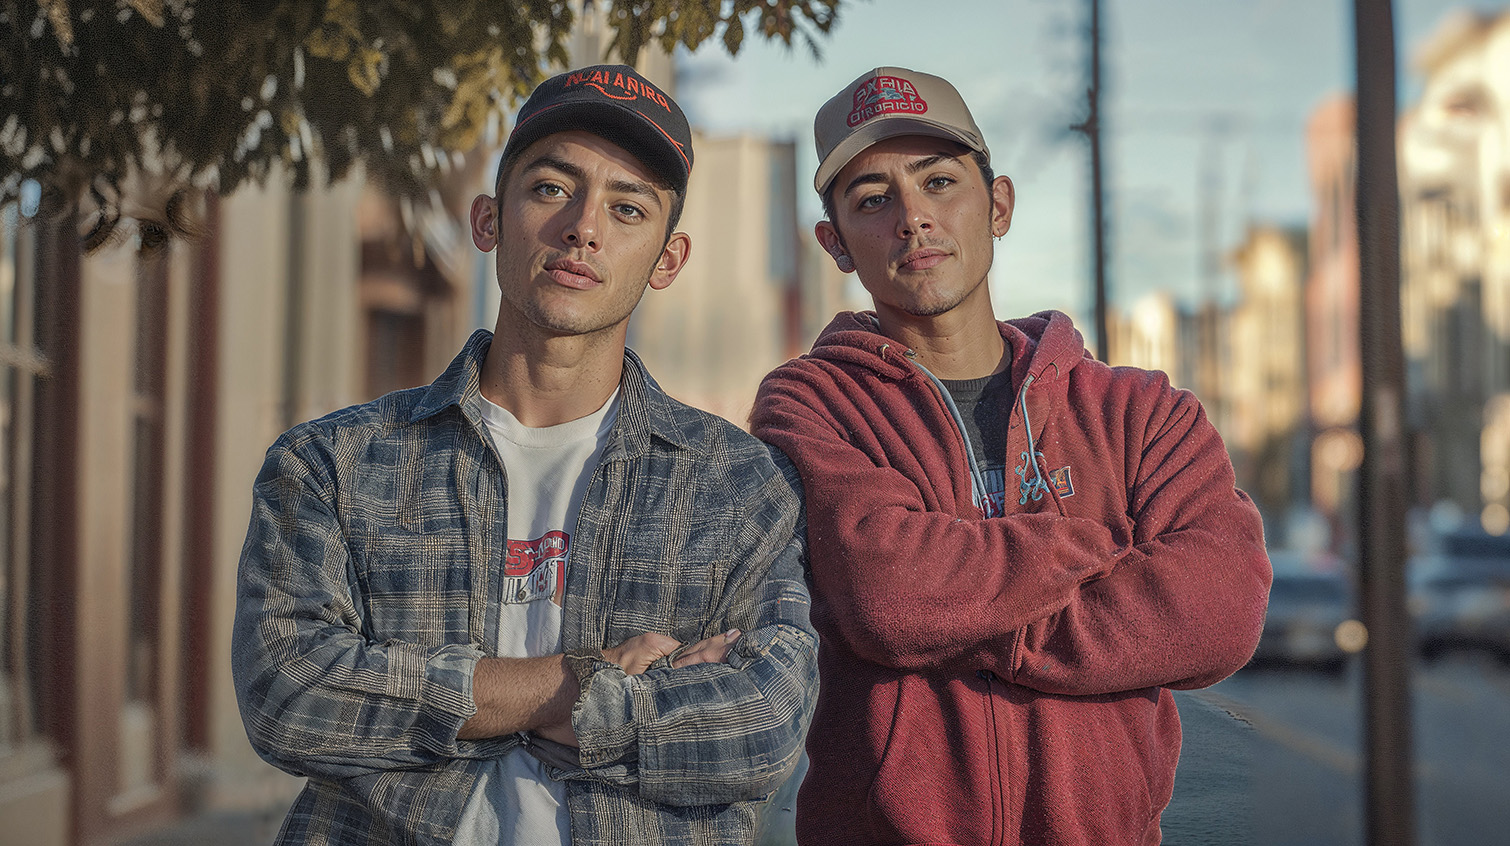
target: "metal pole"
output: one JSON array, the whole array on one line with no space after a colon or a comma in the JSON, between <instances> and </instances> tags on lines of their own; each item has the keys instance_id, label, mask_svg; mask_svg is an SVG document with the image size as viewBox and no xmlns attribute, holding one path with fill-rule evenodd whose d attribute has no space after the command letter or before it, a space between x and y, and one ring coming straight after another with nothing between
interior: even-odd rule
<instances>
[{"instance_id":1,"label":"metal pole","mask_svg":"<svg viewBox=\"0 0 1510 846\"><path fill-rule=\"evenodd\" d=\"M1105 270L1105 230L1099 100L1101 88L1101 65L1100 0L1090 0L1091 10L1089 113L1087 121L1087 130L1090 138L1094 243L1094 291L1096 342L1096 358L1102 362L1108 362L1109 348Z\"/></svg>"},{"instance_id":2,"label":"metal pole","mask_svg":"<svg viewBox=\"0 0 1510 846\"><path fill-rule=\"evenodd\" d=\"M1405 599L1406 450L1403 421L1404 375L1400 309L1399 198L1396 165L1396 72L1391 0L1355 0L1357 91L1357 167L1355 200L1358 222L1362 387L1360 428L1365 452L1359 473L1360 606L1369 637L1364 658L1366 842L1372 846L1408 846L1415 842L1410 695L1412 640Z\"/></svg>"}]
</instances>

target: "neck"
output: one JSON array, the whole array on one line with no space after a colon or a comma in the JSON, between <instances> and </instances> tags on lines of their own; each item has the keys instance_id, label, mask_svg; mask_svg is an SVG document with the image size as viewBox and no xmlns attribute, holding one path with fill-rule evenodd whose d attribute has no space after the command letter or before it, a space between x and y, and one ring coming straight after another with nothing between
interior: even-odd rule
<instances>
[{"instance_id":1,"label":"neck","mask_svg":"<svg viewBox=\"0 0 1510 846\"><path fill-rule=\"evenodd\" d=\"M500 316L492 343L485 359L481 376L481 393L490 401L506 409L523 425L536 428L557 425L584 417L600 409L619 385L623 367L625 331L621 326L616 333L581 336L543 336L540 332L519 331Z\"/></svg>"},{"instance_id":2,"label":"neck","mask_svg":"<svg viewBox=\"0 0 1510 846\"><path fill-rule=\"evenodd\" d=\"M981 305L968 301L942 314L922 317L877 306L881 333L913 350L913 359L939 378L954 380L973 379L996 374L1009 367L1009 350L1002 337L988 301Z\"/></svg>"}]
</instances>

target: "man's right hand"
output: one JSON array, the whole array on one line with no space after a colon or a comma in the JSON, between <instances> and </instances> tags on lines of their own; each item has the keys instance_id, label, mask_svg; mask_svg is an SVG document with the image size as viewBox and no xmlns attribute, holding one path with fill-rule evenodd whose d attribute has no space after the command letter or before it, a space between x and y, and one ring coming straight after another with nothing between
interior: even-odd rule
<instances>
[{"instance_id":1,"label":"man's right hand","mask_svg":"<svg viewBox=\"0 0 1510 846\"><path fill-rule=\"evenodd\" d=\"M623 669L626 675L637 675L643 673L657 660L670 654L681 646L680 642L668 636L657 633L647 632L635 636L614 647L602 650L605 659Z\"/></svg>"}]
</instances>

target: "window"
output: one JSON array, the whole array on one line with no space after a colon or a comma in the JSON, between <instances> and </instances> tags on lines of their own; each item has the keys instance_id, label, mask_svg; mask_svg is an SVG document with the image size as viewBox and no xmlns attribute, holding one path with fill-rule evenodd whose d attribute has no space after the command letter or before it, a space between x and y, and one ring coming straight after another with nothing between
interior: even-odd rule
<instances>
[{"instance_id":1,"label":"window","mask_svg":"<svg viewBox=\"0 0 1510 846\"><path fill-rule=\"evenodd\" d=\"M34 413L38 382L48 374L49 363L36 346L36 308L35 230L15 203L0 211L0 646L0 759L25 748L41 732L35 670L29 657L29 644L34 632L30 538Z\"/></svg>"},{"instance_id":2,"label":"window","mask_svg":"<svg viewBox=\"0 0 1510 846\"><path fill-rule=\"evenodd\" d=\"M128 543L126 604L125 695L122 714L121 788L125 791L150 789L158 782L158 708L162 683L159 663L161 607L160 594L163 577L164 489L165 485L168 276L166 254L143 254L138 258L134 392L131 406L131 447L132 489Z\"/></svg>"}]
</instances>

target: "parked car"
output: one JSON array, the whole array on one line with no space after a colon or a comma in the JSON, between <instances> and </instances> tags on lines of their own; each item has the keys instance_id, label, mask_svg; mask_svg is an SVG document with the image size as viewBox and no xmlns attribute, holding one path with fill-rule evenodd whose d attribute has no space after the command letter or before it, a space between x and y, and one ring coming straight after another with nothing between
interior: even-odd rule
<instances>
[{"instance_id":1,"label":"parked car","mask_svg":"<svg viewBox=\"0 0 1510 846\"><path fill-rule=\"evenodd\" d=\"M1361 648L1361 625L1354 617L1351 586L1341 567L1333 560L1316 560L1281 551L1270 551L1274 574L1262 636L1250 666L1313 668L1336 674L1343 672L1350 656Z\"/></svg>"},{"instance_id":2,"label":"parked car","mask_svg":"<svg viewBox=\"0 0 1510 846\"><path fill-rule=\"evenodd\" d=\"M1434 659L1448 652L1463 650L1483 650L1510 662L1510 535L1495 536L1479 531L1459 531L1443 536L1436 552L1419 557L1412 565L1411 576L1412 588L1411 605L1421 653L1426 659Z\"/></svg>"}]
</instances>

